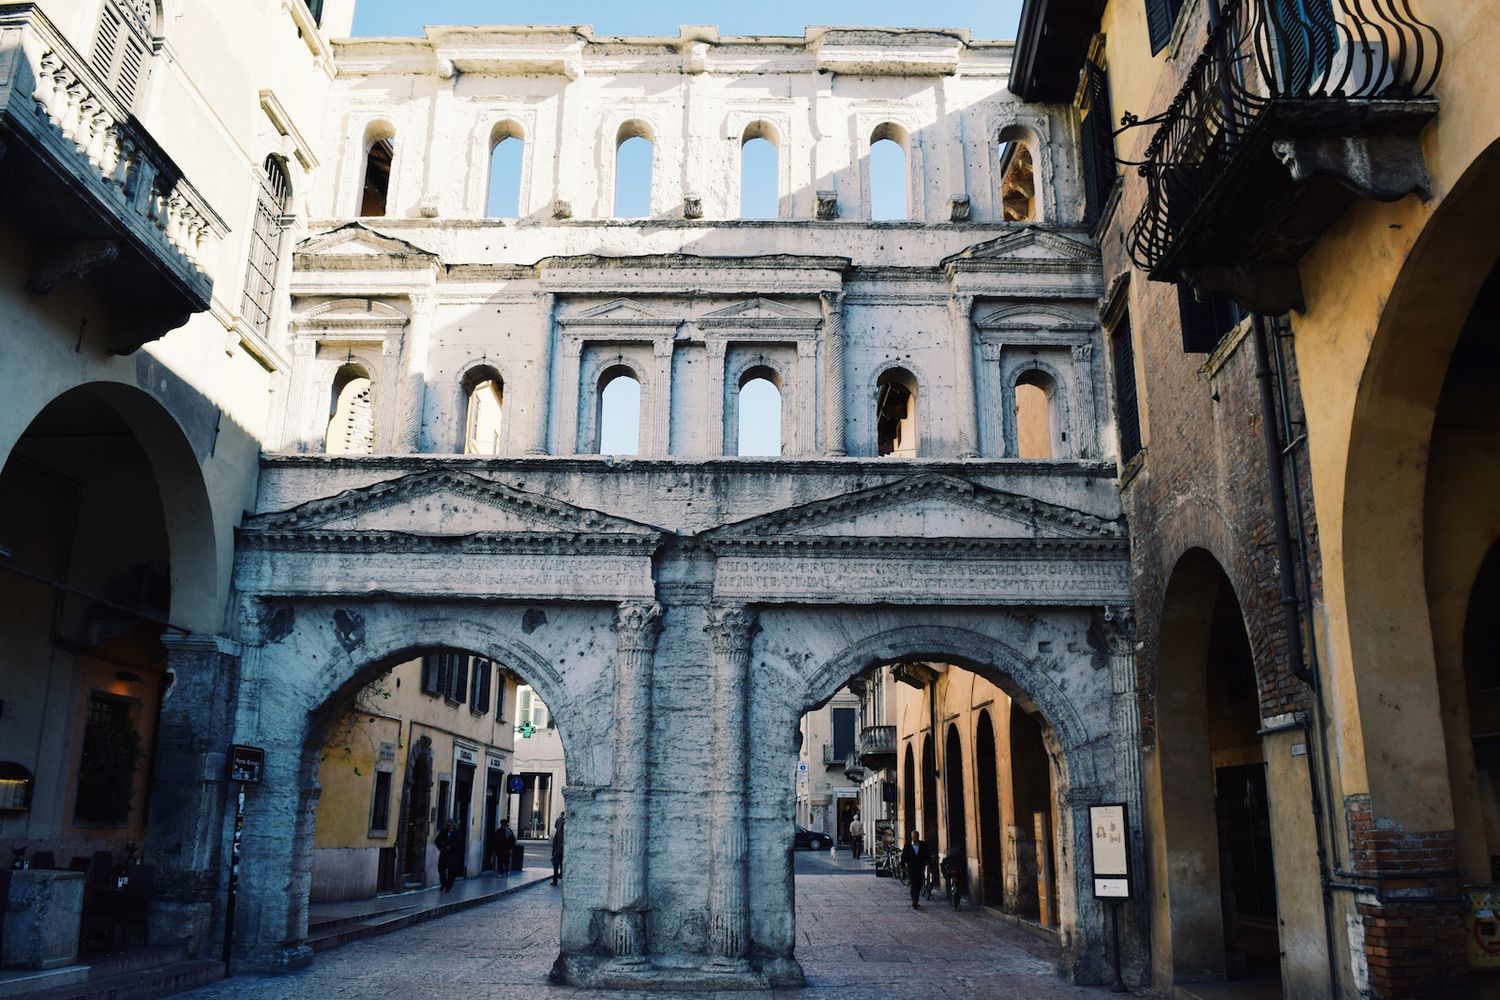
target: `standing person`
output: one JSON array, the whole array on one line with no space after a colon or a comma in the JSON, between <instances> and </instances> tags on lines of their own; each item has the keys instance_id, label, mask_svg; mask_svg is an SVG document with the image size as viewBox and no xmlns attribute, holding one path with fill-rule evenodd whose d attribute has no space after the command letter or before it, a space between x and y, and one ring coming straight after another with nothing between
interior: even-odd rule
<instances>
[{"instance_id":1,"label":"standing person","mask_svg":"<svg viewBox=\"0 0 1500 1000\"><path fill-rule=\"evenodd\" d=\"M448 891L452 889L463 860L463 843L454 820L448 819L435 839L434 844L438 851L438 867L440 882L440 891Z\"/></svg>"},{"instance_id":2,"label":"standing person","mask_svg":"<svg viewBox=\"0 0 1500 1000\"><path fill-rule=\"evenodd\" d=\"M557 885L562 874L564 851L565 821L565 814L559 816L556 822L552 839L552 860L554 871L551 883L553 887Z\"/></svg>"},{"instance_id":3,"label":"standing person","mask_svg":"<svg viewBox=\"0 0 1500 1000\"><path fill-rule=\"evenodd\" d=\"M510 826L508 819L503 819L497 833L500 837L499 851L501 860L500 869L502 875L507 876L511 873L517 838L515 833Z\"/></svg>"},{"instance_id":4,"label":"standing person","mask_svg":"<svg viewBox=\"0 0 1500 1000\"><path fill-rule=\"evenodd\" d=\"M919 896L926 879L927 871L930 861L930 853L923 842L919 831L913 830L910 835L906 846L902 854L902 860L906 865L909 876L909 884L912 908L920 909Z\"/></svg>"},{"instance_id":5,"label":"standing person","mask_svg":"<svg viewBox=\"0 0 1500 1000\"><path fill-rule=\"evenodd\" d=\"M863 825L858 813L854 812L848 830L852 846L852 855L855 860L862 857L862 845Z\"/></svg>"}]
</instances>

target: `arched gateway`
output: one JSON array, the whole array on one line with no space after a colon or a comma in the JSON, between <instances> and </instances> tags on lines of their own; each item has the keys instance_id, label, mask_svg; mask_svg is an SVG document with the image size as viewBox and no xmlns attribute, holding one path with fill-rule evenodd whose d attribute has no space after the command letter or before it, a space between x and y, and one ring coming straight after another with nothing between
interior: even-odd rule
<instances>
[{"instance_id":1,"label":"arched gateway","mask_svg":"<svg viewBox=\"0 0 1500 1000\"><path fill-rule=\"evenodd\" d=\"M1077 982L1101 982L1111 961L1089 869L1087 807L1095 802L1129 802L1139 858L1139 769L1127 547L1108 466L1076 462L1043 475L1003 462L849 460L798 467L730 459L698 463L552 458L511 460L285 457L265 458L258 509L241 529L236 571L243 657L237 739L268 748L267 780L249 793L239 932L243 956L264 967L304 961L318 752L330 715L382 669L434 647L467 649L521 673L555 713L567 748L570 877L565 881L558 979L595 986L760 988L799 982L789 842L797 718L858 674L887 662L942 661L985 675L1040 719L1058 780L1059 908L1065 967ZM1143 913L1128 909L1121 924L1128 970L1141 970Z\"/></svg>"}]
</instances>

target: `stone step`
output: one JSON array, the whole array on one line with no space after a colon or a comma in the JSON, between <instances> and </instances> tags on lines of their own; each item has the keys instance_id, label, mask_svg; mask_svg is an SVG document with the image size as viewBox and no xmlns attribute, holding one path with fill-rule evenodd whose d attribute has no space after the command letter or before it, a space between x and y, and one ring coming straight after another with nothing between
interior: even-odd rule
<instances>
[{"instance_id":1,"label":"stone step","mask_svg":"<svg viewBox=\"0 0 1500 1000\"><path fill-rule=\"evenodd\" d=\"M89 979L94 980L114 977L154 968L161 968L187 961L189 957L185 949L174 944L127 949L118 952L80 956L89 969Z\"/></svg>"},{"instance_id":2,"label":"stone step","mask_svg":"<svg viewBox=\"0 0 1500 1000\"><path fill-rule=\"evenodd\" d=\"M363 917L339 918L336 926L324 925L325 930L316 934L310 932L306 943L316 954L358 940L388 933L485 904L502 896L547 883L550 877L539 874L535 880L519 885L506 886L482 895L459 899L426 908L406 907Z\"/></svg>"},{"instance_id":3,"label":"stone step","mask_svg":"<svg viewBox=\"0 0 1500 1000\"><path fill-rule=\"evenodd\" d=\"M374 909L369 912L322 918L315 920L310 918L308 925L309 937L314 937L343 926L375 920L414 909L416 904L405 905Z\"/></svg>"},{"instance_id":4,"label":"stone step","mask_svg":"<svg viewBox=\"0 0 1500 1000\"><path fill-rule=\"evenodd\" d=\"M26 1000L151 1000L218 982L224 978L224 966L222 962L211 960L184 960L154 967L85 981L28 994Z\"/></svg>"}]
</instances>

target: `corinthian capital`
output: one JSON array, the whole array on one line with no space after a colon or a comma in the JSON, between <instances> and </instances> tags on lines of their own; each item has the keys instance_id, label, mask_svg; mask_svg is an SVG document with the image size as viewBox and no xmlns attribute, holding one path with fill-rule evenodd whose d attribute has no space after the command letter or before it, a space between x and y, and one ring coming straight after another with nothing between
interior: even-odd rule
<instances>
[{"instance_id":1,"label":"corinthian capital","mask_svg":"<svg viewBox=\"0 0 1500 1000\"><path fill-rule=\"evenodd\" d=\"M707 631L710 636L715 652L726 655L741 655L748 651L752 638L758 628L755 612L741 605L715 605L709 608Z\"/></svg>"},{"instance_id":2,"label":"corinthian capital","mask_svg":"<svg viewBox=\"0 0 1500 1000\"><path fill-rule=\"evenodd\" d=\"M1109 606L1103 610L1103 619L1106 636L1112 654L1121 655L1133 653L1135 646L1135 619L1133 608L1126 606Z\"/></svg>"},{"instance_id":3,"label":"corinthian capital","mask_svg":"<svg viewBox=\"0 0 1500 1000\"><path fill-rule=\"evenodd\" d=\"M650 650L654 647L660 628L663 611L660 605L653 601L626 601L617 606L613 628L618 636L621 648Z\"/></svg>"}]
</instances>

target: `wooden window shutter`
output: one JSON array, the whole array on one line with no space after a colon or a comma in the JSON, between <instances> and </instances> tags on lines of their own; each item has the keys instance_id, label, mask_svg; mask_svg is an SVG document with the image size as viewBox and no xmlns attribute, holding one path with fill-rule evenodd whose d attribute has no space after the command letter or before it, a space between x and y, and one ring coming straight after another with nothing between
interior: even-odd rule
<instances>
[{"instance_id":1,"label":"wooden window shutter","mask_svg":"<svg viewBox=\"0 0 1500 1000\"><path fill-rule=\"evenodd\" d=\"M1177 15L1182 7L1182 0L1145 0L1148 30L1152 55L1158 53L1166 46L1172 35Z\"/></svg>"},{"instance_id":2,"label":"wooden window shutter","mask_svg":"<svg viewBox=\"0 0 1500 1000\"><path fill-rule=\"evenodd\" d=\"M126 107L132 106L137 92L145 77L152 50L151 37L155 6L148 0L131 0L124 6L117 0L105 0L100 19L92 61L94 68Z\"/></svg>"},{"instance_id":3,"label":"wooden window shutter","mask_svg":"<svg viewBox=\"0 0 1500 1000\"><path fill-rule=\"evenodd\" d=\"M1177 287L1184 353L1211 353L1240 320L1243 314L1238 305L1223 294L1211 293L1200 300L1191 286L1180 282Z\"/></svg>"},{"instance_id":4,"label":"wooden window shutter","mask_svg":"<svg viewBox=\"0 0 1500 1000\"><path fill-rule=\"evenodd\" d=\"M1128 314L1122 318L1111 336L1112 357L1121 465L1126 464L1138 454L1142 449L1132 331Z\"/></svg>"},{"instance_id":5,"label":"wooden window shutter","mask_svg":"<svg viewBox=\"0 0 1500 1000\"><path fill-rule=\"evenodd\" d=\"M438 693L438 657L433 654L423 655L421 662L421 673L420 688L425 693L434 694Z\"/></svg>"}]
</instances>

